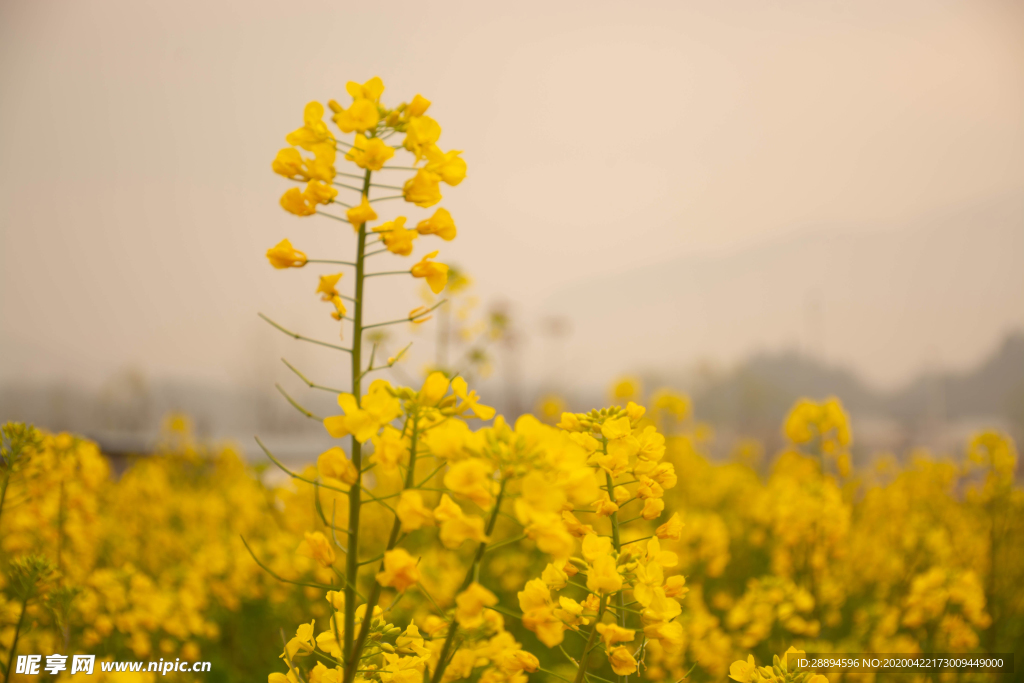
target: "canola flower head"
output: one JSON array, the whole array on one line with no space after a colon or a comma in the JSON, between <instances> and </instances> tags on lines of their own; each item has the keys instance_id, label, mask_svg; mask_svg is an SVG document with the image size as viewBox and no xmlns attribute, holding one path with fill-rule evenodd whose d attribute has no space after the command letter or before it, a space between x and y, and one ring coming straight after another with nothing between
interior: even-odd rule
<instances>
[{"instance_id":1,"label":"canola flower head","mask_svg":"<svg viewBox=\"0 0 1024 683\"><path fill-rule=\"evenodd\" d=\"M430 260L438 255L439 251L433 251L423 257L420 262L414 265L410 271L414 278L421 278L425 280L433 293L438 295L445 287L448 280L448 273L449 269L447 265L442 263L437 262Z\"/></svg>"},{"instance_id":2,"label":"canola flower head","mask_svg":"<svg viewBox=\"0 0 1024 683\"><path fill-rule=\"evenodd\" d=\"M1024 501L1013 481L1017 451L1001 434L980 435L967 447L967 463L941 463L924 453L876 475L852 475L850 420L838 399L801 400L781 426L786 447L761 471L751 456L718 465L703 456L716 434L695 420L689 396L661 388L646 397L637 377L617 381L610 406L573 413L552 402L540 419L526 414L509 423L471 389L464 368L431 362L419 387L394 386L378 377L406 353L390 350L385 325L424 324L438 305L449 322L469 319L468 278L428 254L408 268L370 268L366 265L412 255L419 237L456 238L455 221L441 203L441 185L461 186L468 172L462 151L442 149L437 107L420 95L395 107L384 101L383 81L348 82L346 104L307 105L302 124L271 164L275 173L306 185L289 189L281 205L298 216L321 214L353 225L357 244L335 261L307 257L283 242L275 254L283 268L328 261L355 269L351 278L324 275L317 291L351 339L346 348L324 343L352 359L351 389L336 392L340 413L322 419L328 434L348 441L322 453L314 466L293 475L296 490L278 490L274 500L290 531L273 549L263 545L276 573L318 595L283 652L289 670L270 678L318 683L453 683L526 683L526 674L548 668L565 652L581 683L589 670L604 678L638 675L650 680L681 680L695 661L702 679L825 683L822 677L788 669L784 654L765 667L746 656L776 642L850 644L868 651L907 651L940 645L953 651L979 650L989 627L1007 623L986 568L1024 566L1010 542L997 551L987 542L995 511L1021 511ZM406 274L424 281L422 301L406 315L378 317L364 278ZM498 339L512 329L507 311L495 310L484 329L464 333ZM520 644L504 626L517 618L542 646ZM149 630L123 634L140 650L158 643ZM119 626L113 617L96 626L109 634ZM353 166L335 182L335 162ZM345 205L344 217L321 207ZM447 288L445 303L434 297Z\"/></svg>"},{"instance_id":3,"label":"canola flower head","mask_svg":"<svg viewBox=\"0 0 1024 683\"><path fill-rule=\"evenodd\" d=\"M288 239L284 239L276 245L267 251L266 255L272 266L277 269L300 268L306 265L307 261L307 257L303 252L296 250Z\"/></svg>"}]
</instances>

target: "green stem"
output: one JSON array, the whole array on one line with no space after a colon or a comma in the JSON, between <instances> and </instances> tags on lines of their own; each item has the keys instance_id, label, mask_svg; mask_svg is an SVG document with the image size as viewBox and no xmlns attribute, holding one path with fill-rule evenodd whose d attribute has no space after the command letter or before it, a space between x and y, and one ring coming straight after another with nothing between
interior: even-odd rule
<instances>
[{"instance_id":1,"label":"green stem","mask_svg":"<svg viewBox=\"0 0 1024 683\"><path fill-rule=\"evenodd\" d=\"M459 625L457 619L453 618L448 629L447 635L439 657L437 666L431 679L431 683L440 683L446 670L448 657ZM460 588L457 593L465 591L473 582L477 573L477 569L487 549L487 541L482 541L479 545L477 551ZM502 479L497 497L487 526L484 534L489 537L493 532L505 491L506 479Z\"/></svg>"},{"instance_id":2,"label":"green stem","mask_svg":"<svg viewBox=\"0 0 1024 683\"><path fill-rule=\"evenodd\" d=\"M602 620L607 604L607 595L601 595L598 613L595 619L582 654L579 661L579 665L576 676L573 683L582 683L585 674L590 653L592 651L597 634L597 626Z\"/></svg>"},{"instance_id":3,"label":"green stem","mask_svg":"<svg viewBox=\"0 0 1024 683\"><path fill-rule=\"evenodd\" d=\"M305 337L305 336L291 331L281 326L260 312L258 316L280 331L298 340L304 341L349 353L352 353L352 350L341 346ZM356 301L356 308L359 310L360 303Z\"/></svg>"},{"instance_id":4,"label":"green stem","mask_svg":"<svg viewBox=\"0 0 1024 683\"><path fill-rule=\"evenodd\" d=\"M353 435L351 441L351 458L356 470L360 472L359 478L349 491L349 538L346 575L344 641L343 648L346 664L346 683L351 682L359 655L353 656L354 621L356 608L355 589L358 572L358 537L361 502L362 458L361 444ZM361 403L361 383L362 373L361 358L363 327L364 297L366 226L363 222L358 229L355 281L355 300L353 318L353 344L351 354L352 393L357 403ZM364 177L363 194L368 197L372 171L367 169ZM368 605L363 624L369 624L372 620L372 609Z\"/></svg>"},{"instance_id":5,"label":"green stem","mask_svg":"<svg viewBox=\"0 0 1024 683\"><path fill-rule=\"evenodd\" d=\"M5 680L10 680L12 675L15 659L15 655L21 630L26 612L28 600L27 595L23 600L18 621L15 628L14 636L9 655L6 669Z\"/></svg>"},{"instance_id":6,"label":"green stem","mask_svg":"<svg viewBox=\"0 0 1024 683\"><path fill-rule=\"evenodd\" d=\"M57 525L58 536L57 541L56 563L58 572L62 571L62 554L64 543L64 530L66 513L65 510L66 506L65 485L61 479L59 495L59 503Z\"/></svg>"},{"instance_id":7,"label":"green stem","mask_svg":"<svg viewBox=\"0 0 1024 683\"><path fill-rule=\"evenodd\" d=\"M621 552L622 547L618 517L617 511L610 516L612 528L612 537L614 548L617 553ZM618 615L619 625L624 629L627 624L627 616L624 606L624 591L619 590L617 597L617 601L619 610ZM614 492L614 483L610 474L606 471L606 483L610 492ZM628 675L619 677L620 683L628 683Z\"/></svg>"},{"instance_id":8,"label":"green stem","mask_svg":"<svg viewBox=\"0 0 1024 683\"><path fill-rule=\"evenodd\" d=\"M9 483L10 475L6 474L0 487L0 516L2 513Z\"/></svg>"},{"instance_id":9,"label":"green stem","mask_svg":"<svg viewBox=\"0 0 1024 683\"><path fill-rule=\"evenodd\" d=\"M377 605L381 592L381 584L375 579L369 594L360 631L347 662L344 674L344 683L352 683L357 671L356 667L361 657L363 649L368 638L373 618L373 612ZM418 430L418 417L414 412L412 416L413 424L410 445L410 459L405 481L405 488L412 488L415 469ZM401 529L401 522L396 514L385 552L392 550L397 543ZM384 563L382 558L379 571L384 571ZM353 550L348 557L355 557L358 553ZM351 542L349 548L355 548Z\"/></svg>"}]
</instances>

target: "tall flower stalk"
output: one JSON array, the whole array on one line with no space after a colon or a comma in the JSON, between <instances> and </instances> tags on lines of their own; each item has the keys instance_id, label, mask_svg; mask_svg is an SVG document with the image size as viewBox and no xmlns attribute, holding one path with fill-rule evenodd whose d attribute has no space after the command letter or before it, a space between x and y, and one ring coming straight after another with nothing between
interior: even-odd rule
<instances>
[{"instance_id":1,"label":"tall flower stalk","mask_svg":"<svg viewBox=\"0 0 1024 683\"><path fill-rule=\"evenodd\" d=\"M577 668L576 683L583 683L595 666L607 666L627 683L649 638L670 648L678 644L682 576L665 580L663 568L675 566L675 553L661 552L658 539L679 538L677 519L652 532L639 529L662 515L664 490L675 485L673 465L661 462L665 441L635 403L577 415L566 413L556 428L525 415L510 426L499 416L492 425L472 432L466 420L495 417L454 368L429 373L419 390L397 387L378 377L364 387L368 374L391 367L406 349L378 364L376 342L365 359L366 331L390 325L425 322L444 299L395 320L368 322L368 278L401 275L422 279L437 296L448 284L449 270L432 250L409 268L370 270L367 263L378 254L411 257L419 237L454 240L457 231L450 213L441 207L409 229L402 214L381 223L376 208L398 199L425 209L441 202L440 184L459 185L467 173L460 152L439 149L440 126L426 114L431 103L420 95L391 109L381 103L381 80L346 85L353 102L346 108L329 100L334 123L352 141L341 141L323 121L326 109L316 101L305 106L304 125L286 137L291 146L278 152L273 170L306 188L290 187L281 198L282 208L300 217L320 216L351 225L356 237L353 251L338 258L310 258L285 239L266 253L277 269L302 269L312 264L339 265L351 270L321 275L316 290L350 345L314 339L268 322L292 337L350 354L350 390L337 393L342 415L319 418L286 393L287 400L308 418L321 420L330 436L347 440L348 453L336 446L320 455L315 478L289 470L267 452L292 478L316 487L318 514L326 532L307 532L298 552L312 559L323 580L302 585L322 587L334 613L318 635L315 621L299 627L282 654L289 672L271 674L269 683L357 683L447 683L479 675L490 683L521 683L526 673L540 670L540 662L504 629L504 616L518 618L547 646L560 645L566 631L576 631L587 643L575 658L560 648ZM546 570L519 594L520 613L501 605L482 569L489 549L527 541L551 560ZM410 614L397 607L409 591L419 595L429 617L396 625ZM329 520L319 498L320 491L347 499L347 521L338 525L333 507ZM374 182L375 174L389 169L410 174L401 186ZM388 165L397 151L387 142L397 135L412 160L407 166ZM338 153L361 170L359 174L335 170ZM310 388L329 389L313 382L289 365ZM351 272L351 294L342 294L345 275ZM336 550L345 554L344 571L338 571ZM567 590L555 606L550 590ZM473 549L460 559L460 548L468 542ZM568 595L584 591L580 603ZM371 525L382 533L366 535Z\"/></svg>"}]
</instances>

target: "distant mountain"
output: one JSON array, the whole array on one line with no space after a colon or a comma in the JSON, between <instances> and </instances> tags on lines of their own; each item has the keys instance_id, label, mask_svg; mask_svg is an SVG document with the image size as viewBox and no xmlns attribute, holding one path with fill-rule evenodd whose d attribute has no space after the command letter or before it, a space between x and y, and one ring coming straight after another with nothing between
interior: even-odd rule
<instances>
[{"instance_id":1,"label":"distant mountain","mask_svg":"<svg viewBox=\"0 0 1024 683\"><path fill-rule=\"evenodd\" d=\"M551 292L544 315L568 321L573 333L564 339L566 361L552 370L566 387L575 389L589 381L598 392L624 370L664 376L703 359L731 368L765 350L797 349L855 371L870 383L892 387L932 368L968 368L1010 330L1024 327L1024 204L1018 201L995 201L885 230L843 225L796 234L724 252L663 257L644 267L614 272ZM652 245L652 260L660 252Z\"/></svg>"},{"instance_id":2,"label":"distant mountain","mask_svg":"<svg viewBox=\"0 0 1024 683\"><path fill-rule=\"evenodd\" d=\"M854 418L855 435L859 423L885 423L898 426L900 435L889 437L898 444L946 445L936 443L936 433L946 435L950 425L990 425L1009 429L1018 441L1024 440L1024 332L1016 332L1007 336L995 351L975 368L965 372L927 373L897 390L883 391L870 388L856 374L794 351L759 354L729 372L698 384L693 393L698 417L716 426L740 434L754 435L773 440L789 407L800 397L822 398L837 395ZM869 437L868 446L884 445Z\"/></svg>"}]
</instances>

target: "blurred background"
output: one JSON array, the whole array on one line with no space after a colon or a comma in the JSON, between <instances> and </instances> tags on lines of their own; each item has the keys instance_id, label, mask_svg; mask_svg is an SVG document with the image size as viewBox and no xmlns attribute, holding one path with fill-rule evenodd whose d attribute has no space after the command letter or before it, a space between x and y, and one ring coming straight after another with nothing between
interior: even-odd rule
<instances>
[{"instance_id":1,"label":"blurred background","mask_svg":"<svg viewBox=\"0 0 1024 683\"><path fill-rule=\"evenodd\" d=\"M309 100L343 99L346 81L383 77L388 103L425 95L443 128L442 148L464 150L469 177L444 198L459 227L459 238L442 246L440 260L457 265L471 280L452 309L416 330L395 329L391 349L413 338L414 349L389 380L416 383L430 364L470 361L483 399L511 417L554 395L576 411L606 404L608 384L623 374L690 393L698 418L715 424L723 450L739 435L770 439L795 397L837 394L852 414L859 451L898 450L911 443L945 449L982 425L1024 434L1024 4L1011 0L865 2L509 3L36 2L4 0L0 16L0 417L85 433L110 453L144 450L169 410L189 412L203 435L238 439L254 459L251 436L258 432L285 457L312 459L327 439L321 428L296 413L274 389L278 382L318 413L330 414L332 397L307 392L280 357L322 384L344 386L348 359L289 340L257 318L258 311L315 338L336 338L337 328L314 297L315 272L271 270L263 252L285 236L313 257L345 258L349 228L285 214L277 200L288 185L269 166ZM399 277L370 289L382 316L421 304L419 285Z\"/></svg>"}]
</instances>

